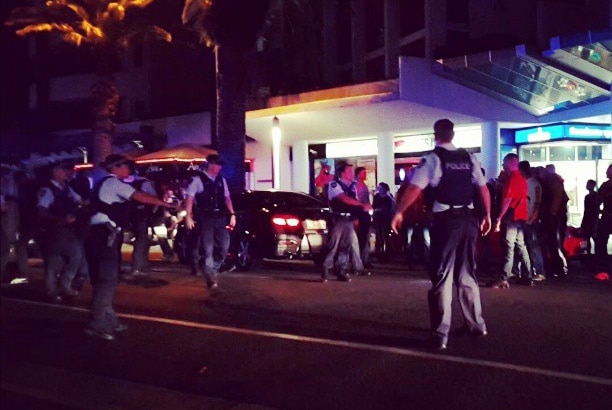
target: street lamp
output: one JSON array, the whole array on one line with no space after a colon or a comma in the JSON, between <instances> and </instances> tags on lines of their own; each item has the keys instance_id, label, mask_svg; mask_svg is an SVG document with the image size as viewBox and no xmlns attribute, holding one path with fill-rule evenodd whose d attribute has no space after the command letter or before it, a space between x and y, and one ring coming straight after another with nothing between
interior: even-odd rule
<instances>
[{"instance_id":1,"label":"street lamp","mask_svg":"<svg viewBox=\"0 0 612 410\"><path fill-rule=\"evenodd\" d=\"M272 148L273 158L273 189L280 189L280 148L281 134L280 123L279 118L275 116L273 119L272 134L272 140L273 144Z\"/></svg>"}]
</instances>

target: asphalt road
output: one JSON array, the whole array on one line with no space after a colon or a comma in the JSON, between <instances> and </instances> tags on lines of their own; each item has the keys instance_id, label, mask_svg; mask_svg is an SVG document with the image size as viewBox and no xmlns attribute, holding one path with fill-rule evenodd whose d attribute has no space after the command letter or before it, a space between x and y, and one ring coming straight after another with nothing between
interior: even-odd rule
<instances>
[{"instance_id":1,"label":"asphalt road","mask_svg":"<svg viewBox=\"0 0 612 410\"><path fill-rule=\"evenodd\" d=\"M429 285L423 272L407 271L399 265L387 266L372 277L358 277L349 284L332 281L321 285L308 262L269 263L265 269L251 273L230 273L221 277L218 291L208 292L200 279L188 275L188 270L175 264L155 263L149 276L120 284L115 306L131 329L112 343L86 337L81 330L87 316L89 288L72 305L52 306L42 302L42 276L38 270L31 284L3 288L1 303L1 383L3 408L160 408L247 409L254 408L317 409L612 409L612 283L594 281L582 272L568 280L548 281L533 288L514 286L506 290L482 289L483 307L490 334L480 339L452 333L447 353L429 353L424 344L429 335L426 293ZM459 306L454 304L454 328L461 326Z\"/></svg>"}]
</instances>

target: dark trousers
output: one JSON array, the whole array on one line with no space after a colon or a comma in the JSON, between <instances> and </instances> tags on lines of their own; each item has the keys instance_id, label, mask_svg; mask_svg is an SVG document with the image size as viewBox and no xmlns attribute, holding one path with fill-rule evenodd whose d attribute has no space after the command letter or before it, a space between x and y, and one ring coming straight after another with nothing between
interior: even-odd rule
<instances>
[{"instance_id":1,"label":"dark trousers","mask_svg":"<svg viewBox=\"0 0 612 410\"><path fill-rule=\"evenodd\" d=\"M200 259L199 264L203 269L205 274L213 279L218 272L220 267L225 260L229 248L230 240L230 234L226 227L228 223L228 216L224 214L211 214L202 217L199 227L200 231L199 245L200 249L199 254Z\"/></svg>"},{"instance_id":2,"label":"dark trousers","mask_svg":"<svg viewBox=\"0 0 612 410\"><path fill-rule=\"evenodd\" d=\"M148 231L148 222L145 218L144 220L136 220L132 222L132 230L134 237L132 260L132 269L135 271L140 271L145 270L148 264L148 257L150 246Z\"/></svg>"},{"instance_id":3,"label":"dark trousers","mask_svg":"<svg viewBox=\"0 0 612 410\"><path fill-rule=\"evenodd\" d=\"M43 235L43 253L45 265L45 281L46 291L48 295L56 295L59 290L66 290L70 288L73 280L76 276L83 262L84 254L84 250L82 241L76 234L72 227L65 226L51 229Z\"/></svg>"},{"instance_id":4,"label":"dark trousers","mask_svg":"<svg viewBox=\"0 0 612 410\"><path fill-rule=\"evenodd\" d=\"M542 235L541 234L541 226L537 223L532 224L525 224L524 231L525 237L525 241L531 262L532 266L532 274L537 275L545 275L544 261L542 253L541 242Z\"/></svg>"},{"instance_id":5,"label":"dark trousers","mask_svg":"<svg viewBox=\"0 0 612 410\"><path fill-rule=\"evenodd\" d=\"M521 220L505 222L503 230L503 241L505 254L502 279L507 280L509 279L512 273L512 269L514 264L515 250L524 273L527 278L531 278L532 274L532 269L531 262L525 241L525 228L526 222Z\"/></svg>"},{"instance_id":6,"label":"dark trousers","mask_svg":"<svg viewBox=\"0 0 612 410\"><path fill-rule=\"evenodd\" d=\"M90 276L93 289L91 308L91 320L89 325L91 328L108 331L112 331L118 322L117 316L113 308L113 301L118 281L118 275L121 257L120 250L122 241L120 239L121 234L117 234L117 236L113 242L109 244L108 242L110 231L105 225L93 225L90 230L86 243L86 252Z\"/></svg>"},{"instance_id":7,"label":"dark trousers","mask_svg":"<svg viewBox=\"0 0 612 410\"><path fill-rule=\"evenodd\" d=\"M542 220L543 225L545 252L545 268L547 275L558 275L565 276L567 273L567 262L562 250L562 238L561 231L564 232L565 228L564 220L556 217L548 217Z\"/></svg>"},{"instance_id":8,"label":"dark trousers","mask_svg":"<svg viewBox=\"0 0 612 410\"><path fill-rule=\"evenodd\" d=\"M348 270L361 271L364 269L360 254L359 244L355 229L354 221L340 218L335 216L333 222L328 239L328 252L323 263L323 267L327 269L333 269L335 266L337 273Z\"/></svg>"},{"instance_id":9,"label":"dark trousers","mask_svg":"<svg viewBox=\"0 0 612 410\"><path fill-rule=\"evenodd\" d=\"M607 215L603 215L598 224L595 239L595 250L597 266L597 271L599 272L612 273L611 270L612 256L608 254L607 247L609 236L612 235L612 213Z\"/></svg>"},{"instance_id":10,"label":"dark trousers","mask_svg":"<svg viewBox=\"0 0 612 410\"><path fill-rule=\"evenodd\" d=\"M432 286L428 293L428 297L431 325L433 336L439 338L443 343L447 341L451 325L451 308L453 288L453 283L456 283L459 304L467 327L473 330L486 330L485 322L483 318L478 283L475 275L476 267L476 242L478 234L478 221L475 215L454 215L448 212L434 213L433 223L431 229L431 251L429 265L429 274Z\"/></svg>"},{"instance_id":11,"label":"dark trousers","mask_svg":"<svg viewBox=\"0 0 612 410\"><path fill-rule=\"evenodd\" d=\"M357 235L359 244L360 254L363 263L369 263L370 247L370 240L371 218L369 214L364 212L358 217L358 222Z\"/></svg>"}]
</instances>

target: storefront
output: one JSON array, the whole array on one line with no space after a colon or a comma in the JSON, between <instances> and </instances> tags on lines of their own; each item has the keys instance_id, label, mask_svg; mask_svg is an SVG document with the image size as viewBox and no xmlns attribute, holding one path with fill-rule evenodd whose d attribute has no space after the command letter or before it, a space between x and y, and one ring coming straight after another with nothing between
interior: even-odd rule
<instances>
[{"instance_id":1,"label":"storefront","mask_svg":"<svg viewBox=\"0 0 612 410\"><path fill-rule=\"evenodd\" d=\"M612 159L612 126L587 124L558 124L547 126L519 130L515 131L515 143L517 147L520 160L528 160L532 166L545 166L549 164L555 165L556 171L564 179L565 189L570 199L568 206L569 225L579 226L583 212L584 198L587 194L586 183L589 179L594 179L599 187L606 179L606 170Z\"/></svg>"}]
</instances>

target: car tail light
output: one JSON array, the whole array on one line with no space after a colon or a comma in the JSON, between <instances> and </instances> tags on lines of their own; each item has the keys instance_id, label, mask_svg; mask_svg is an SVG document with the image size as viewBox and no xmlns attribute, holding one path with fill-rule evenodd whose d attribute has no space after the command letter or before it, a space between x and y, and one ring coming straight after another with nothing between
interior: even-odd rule
<instances>
[{"instance_id":1,"label":"car tail light","mask_svg":"<svg viewBox=\"0 0 612 410\"><path fill-rule=\"evenodd\" d=\"M274 225L281 226L296 227L300 225L301 221L300 219L294 216L290 215L276 215L272 217L272 222Z\"/></svg>"}]
</instances>

